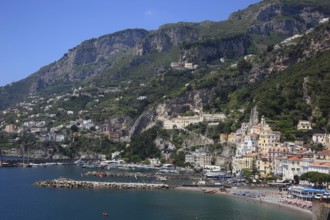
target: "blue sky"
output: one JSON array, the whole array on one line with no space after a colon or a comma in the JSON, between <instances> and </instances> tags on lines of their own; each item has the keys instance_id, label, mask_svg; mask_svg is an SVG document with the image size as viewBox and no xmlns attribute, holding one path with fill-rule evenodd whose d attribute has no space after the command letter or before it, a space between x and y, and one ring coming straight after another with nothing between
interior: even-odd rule
<instances>
[{"instance_id":1,"label":"blue sky","mask_svg":"<svg viewBox=\"0 0 330 220\"><path fill-rule=\"evenodd\" d=\"M3 86L12 82L20 80L32 74L44 66L61 58L69 49L74 47L85 40L129 28L143 28L149 30L153 30L166 23L173 23L182 21L191 22L198 22L207 20L218 21L227 19L230 13L245 8L250 5L261 1L259 0L232 0L228 1L220 0L205 0L203 1L179 0L69 0L0 0L0 86Z\"/></svg>"}]
</instances>

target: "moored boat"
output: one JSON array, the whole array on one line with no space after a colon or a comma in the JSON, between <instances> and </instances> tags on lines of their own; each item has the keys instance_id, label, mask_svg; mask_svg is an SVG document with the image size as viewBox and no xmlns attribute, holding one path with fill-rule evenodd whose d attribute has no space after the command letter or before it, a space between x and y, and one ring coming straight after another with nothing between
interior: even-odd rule
<instances>
[{"instance_id":1,"label":"moored boat","mask_svg":"<svg viewBox=\"0 0 330 220\"><path fill-rule=\"evenodd\" d=\"M216 190L205 191L204 193L210 194L214 194L219 190L214 189Z\"/></svg>"},{"instance_id":2,"label":"moored boat","mask_svg":"<svg viewBox=\"0 0 330 220\"><path fill-rule=\"evenodd\" d=\"M6 162L2 162L1 164L0 162L0 167L15 167L15 164L10 163Z\"/></svg>"},{"instance_id":3,"label":"moored boat","mask_svg":"<svg viewBox=\"0 0 330 220\"><path fill-rule=\"evenodd\" d=\"M102 215L106 217L108 217L110 215L106 212L102 212Z\"/></svg>"}]
</instances>

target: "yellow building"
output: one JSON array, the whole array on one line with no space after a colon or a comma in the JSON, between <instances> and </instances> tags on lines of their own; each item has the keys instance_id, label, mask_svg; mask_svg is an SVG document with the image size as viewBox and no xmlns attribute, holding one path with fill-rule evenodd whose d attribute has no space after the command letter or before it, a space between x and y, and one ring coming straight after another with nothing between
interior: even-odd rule
<instances>
[{"instance_id":1,"label":"yellow building","mask_svg":"<svg viewBox=\"0 0 330 220\"><path fill-rule=\"evenodd\" d=\"M220 141L221 143L228 142L235 143L235 133L231 132L233 133L228 134L222 133L220 135Z\"/></svg>"},{"instance_id":2,"label":"yellow building","mask_svg":"<svg viewBox=\"0 0 330 220\"><path fill-rule=\"evenodd\" d=\"M247 154L240 157L237 157L233 158L232 167L233 165L233 172L234 174L238 174L240 173L242 169L252 169L253 165L253 161L256 161L258 154L256 153L249 153L251 154Z\"/></svg>"},{"instance_id":3,"label":"yellow building","mask_svg":"<svg viewBox=\"0 0 330 220\"><path fill-rule=\"evenodd\" d=\"M230 142L234 143L235 141L235 132L234 134L233 132L229 134L228 137L227 141Z\"/></svg>"},{"instance_id":4,"label":"yellow building","mask_svg":"<svg viewBox=\"0 0 330 220\"><path fill-rule=\"evenodd\" d=\"M271 169L270 163L268 159L266 158L258 158L256 161L256 166L259 172L259 176L263 178L269 176L272 170Z\"/></svg>"},{"instance_id":5,"label":"yellow building","mask_svg":"<svg viewBox=\"0 0 330 220\"><path fill-rule=\"evenodd\" d=\"M220 143L224 143L228 141L228 135L223 133L221 133L220 136Z\"/></svg>"},{"instance_id":6,"label":"yellow building","mask_svg":"<svg viewBox=\"0 0 330 220\"><path fill-rule=\"evenodd\" d=\"M259 151L263 156L267 156L270 148L276 146L276 143L280 141L280 133L278 132L274 132L271 130L264 130L266 131L262 131L259 137L258 144Z\"/></svg>"}]
</instances>

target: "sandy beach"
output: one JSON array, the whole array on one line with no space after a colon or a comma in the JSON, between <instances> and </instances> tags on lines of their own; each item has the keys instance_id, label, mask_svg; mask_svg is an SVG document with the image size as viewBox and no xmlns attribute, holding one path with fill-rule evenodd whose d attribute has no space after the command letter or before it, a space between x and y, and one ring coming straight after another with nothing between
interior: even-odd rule
<instances>
[{"instance_id":1,"label":"sandy beach","mask_svg":"<svg viewBox=\"0 0 330 220\"><path fill-rule=\"evenodd\" d=\"M272 188L247 188L241 187L228 189L224 192L220 192L219 188L213 187L202 187L204 186L196 187L184 187L183 186L174 188L177 190L185 190L199 192L204 193L213 191L217 190L213 195L221 196L225 196L237 199L246 200L252 202L258 203L261 205L267 205L276 206L276 208L289 209L298 211L311 216L312 218L312 211L306 207L299 207L298 205L302 206L303 202L300 204L298 200L286 198L286 192L280 192L276 189ZM263 195L257 198L247 196L239 195L243 193L241 192L254 195Z\"/></svg>"}]
</instances>

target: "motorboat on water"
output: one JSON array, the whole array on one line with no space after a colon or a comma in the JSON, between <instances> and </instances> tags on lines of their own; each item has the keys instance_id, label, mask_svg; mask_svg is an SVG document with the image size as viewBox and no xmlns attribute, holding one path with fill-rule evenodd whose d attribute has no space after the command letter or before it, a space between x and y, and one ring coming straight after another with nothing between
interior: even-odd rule
<instances>
[{"instance_id":1,"label":"motorboat on water","mask_svg":"<svg viewBox=\"0 0 330 220\"><path fill-rule=\"evenodd\" d=\"M2 167L14 167L15 165L11 163L5 162L1 162L0 165Z\"/></svg>"},{"instance_id":2,"label":"motorboat on water","mask_svg":"<svg viewBox=\"0 0 330 220\"><path fill-rule=\"evenodd\" d=\"M108 217L110 215L106 212L102 212L102 214L104 217Z\"/></svg>"}]
</instances>

